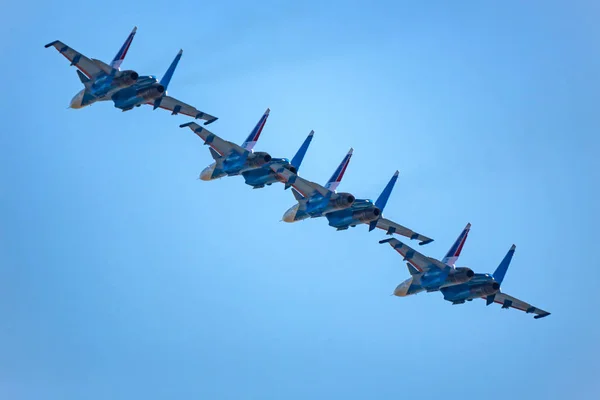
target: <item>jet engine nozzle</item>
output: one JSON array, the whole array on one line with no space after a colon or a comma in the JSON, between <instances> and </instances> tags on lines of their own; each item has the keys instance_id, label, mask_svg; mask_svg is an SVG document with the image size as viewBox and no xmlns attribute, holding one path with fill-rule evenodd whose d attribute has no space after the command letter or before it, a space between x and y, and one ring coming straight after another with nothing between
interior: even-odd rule
<instances>
[{"instance_id":1,"label":"jet engine nozzle","mask_svg":"<svg viewBox=\"0 0 600 400\"><path fill-rule=\"evenodd\" d=\"M287 168L291 173L296 174L297 172L297 171L296 167L292 166L290 166Z\"/></svg>"},{"instance_id":2,"label":"jet engine nozzle","mask_svg":"<svg viewBox=\"0 0 600 400\"><path fill-rule=\"evenodd\" d=\"M441 287L451 286L458 284L465 283L471 280L475 273L469 268L465 267L460 267L456 268L449 273L444 283Z\"/></svg>"},{"instance_id":3,"label":"jet engine nozzle","mask_svg":"<svg viewBox=\"0 0 600 400\"><path fill-rule=\"evenodd\" d=\"M359 221L363 223L368 223L378 219L379 218L381 214L381 210L377 207L373 207L368 209L355 211L352 216L352 218Z\"/></svg>"},{"instance_id":4,"label":"jet engine nozzle","mask_svg":"<svg viewBox=\"0 0 600 400\"><path fill-rule=\"evenodd\" d=\"M258 168L271 161L272 158L269 154L265 152L256 152L254 153L249 155L247 161L249 166L253 168Z\"/></svg>"},{"instance_id":5,"label":"jet engine nozzle","mask_svg":"<svg viewBox=\"0 0 600 400\"><path fill-rule=\"evenodd\" d=\"M332 201L332 207L337 210L349 208L355 202L355 198L352 194L348 193L338 193L336 197Z\"/></svg>"},{"instance_id":6,"label":"jet engine nozzle","mask_svg":"<svg viewBox=\"0 0 600 400\"><path fill-rule=\"evenodd\" d=\"M497 282L489 282L485 284L483 284L483 285L471 288L471 294L473 294L479 296L484 296L496 294L499 290L501 285Z\"/></svg>"},{"instance_id":7,"label":"jet engine nozzle","mask_svg":"<svg viewBox=\"0 0 600 400\"><path fill-rule=\"evenodd\" d=\"M137 91L137 96L142 98L145 100L152 100L161 97L165 90L164 86L157 84L159 85L155 85L141 89Z\"/></svg>"},{"instance_id":8,"label":"jet engine nozzle","mask_svg":"<svg viewBox=\"0 0 600 400\"><path fill-rule=\"evenodd\" d=\"M138 73L132 70L122 71L118 72L114 79L113 84L118 87L125 87L130 86L136 83L139 77Z\"/></svg>"}]
</instances>

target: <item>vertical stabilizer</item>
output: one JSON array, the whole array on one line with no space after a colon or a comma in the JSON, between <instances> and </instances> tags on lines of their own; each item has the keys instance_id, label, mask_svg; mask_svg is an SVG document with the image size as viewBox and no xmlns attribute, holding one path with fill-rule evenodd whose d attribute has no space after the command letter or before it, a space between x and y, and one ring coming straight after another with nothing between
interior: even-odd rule
<instances>
[{"instance_id":1,"label":"vertical stabilizer","mask_svg":"<svg viewBox=\"0 0 600 400\"><path fill-rule=\"evenodd\" d=\"M270 113L270 109L268 107L256 125L242 145L242 147L249 151L252 151L260 136Z\"/></svg>"},{"instance_id":2,"label":"vertical stabilizer","mask_svg":"<svg viewBox=\"0 0 600 400\"><path fill-rule=\"evenodd\" d=\"M461 253L463 247L465 243L469 232L471 227L471 223L468 223L456 240L445 256L442 260L442 262L450 266L454 266L458 259Z\"/></svg>"},{"instance_id":3,"label":"vertical stabilizer","mask_svg":"<svg viewBox=\"0 0 600 400\"><path fill-rule=\"evenodd\" d=\"M399 171L396 171L395 173L384 189L380 196L378 198L375 203L376 208L377 207L383 212L389 198L397 180L398 179Z\"/></svg>"},{"instance_id":4,"label":"vertical stabilizer","mask_svg":"<svg viewBox=\"0 0 600 400\"><path fill-rule=\"evenodd\" d=\"M299 149L291 161L291 165L296 168L296 173L297 173L305 155L311 142L313 138L314 132L314 130L312 130Z\"/></svg>"},{"instance_id":5,"label":"vertical stabilizer","mask_svg":"<svg viewBox=\"0 0 600 400\"><path fill-rule=\"evenodd\" d=\"M499 283L501 284L504 278L513 256L516 248L517 247L513 244L510 249L493 274L493 278Z\"/></svg>"},{"instance_id":6,"label":"vertical stabilizer","mask_svg":"<svg viewBox=\"0 0 600 400\"><path fill-rule=\"evenodd\" d=\"M180 50L162 78L160 82L160 83L164 88L164 93L166 94L168 86L172 77L177 66L179 61L181 58L183 50Z\"/></svg>"},{"instance_id":7,"label":"vertical stabilizer","mask_svg":"<svg viewBox=\"0 0 600 400\"><path fill-rule=\"evenodd\" d=\"M325 185L325 188L329 189L330 191L335 192L343 177L351 159L353 152L353 148L350 149L342 161L329 180Z\"/></svg>"},{"instance_id":8,"label":"vertical stabilizer","mask_svg":"<svg viewBox=\"0 0 600 400\"><path fill-rule=\"evenodd\" d=\"M133 29L120 49L115 56L111 63L111 67L119 71L121 64L125 58L135 35L138 27L134 27Z\"/></svg>"},{"instance_id":9,"label":"vertical stabilizer","mask_svg":"<svg viewBox=\"0 0 600 400\"><path fill-rule=\"evenodd\" d=\"M376 201L375 206L379 209L381 213L379 217L375 220L371 221L369 224L369 232L375 229L377 225L378 221L381 217L381 216L389 198L397 180L398 179L399 171L397 170L392 177Z\"/></svg>"}]
</instances>

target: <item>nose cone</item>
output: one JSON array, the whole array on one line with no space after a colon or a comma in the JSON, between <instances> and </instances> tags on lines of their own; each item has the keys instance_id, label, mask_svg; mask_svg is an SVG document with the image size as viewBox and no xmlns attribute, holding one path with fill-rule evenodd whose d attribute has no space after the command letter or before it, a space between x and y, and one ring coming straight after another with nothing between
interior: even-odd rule
<instances>
[{"instance_id":1,"label":"nose cone","mask_svg":"<svg viewBox=\"0 0 600 400\"><path fill-rule=\"evenodd\" d=\"M299 205L297 203L296 205L292 207L284 213L283 220L285 222L291 223L295 221L295 219Z\"/></svg>"},{"instance_id":2,"label":"nose cone","mask_svg":"<svg viewBox=\"0 0 600 400\"><path fill-rule=\"evenodd\" d=\"M84 90L82 90L74 96L70 103L70 108L77 109L83 108L83 104L82 106L83 100Z\"/></svg>"},{"instance_id":3,"label":"nose cone","mask_svg":"<svg viewBox=\"0 0 600 400\"><path fill-rule=\"evenodd\" d=\"M215 168L215 164L212 164L203 170L200 175L200 179L204 181L208 181L212 179L213 173Z\"/></svg>"},{"instance_id":4,"label":"nose cone","mask_svg":"<svg viewBox=\"0 0 600 400\"><path fill-rule=\"evenodd\" d=\"M411 278L398 285L394 291L394 295L397 296L402 297L407 296L408 292L409 289L412 282L412 278Z\"/></svg>"}]
</instances>

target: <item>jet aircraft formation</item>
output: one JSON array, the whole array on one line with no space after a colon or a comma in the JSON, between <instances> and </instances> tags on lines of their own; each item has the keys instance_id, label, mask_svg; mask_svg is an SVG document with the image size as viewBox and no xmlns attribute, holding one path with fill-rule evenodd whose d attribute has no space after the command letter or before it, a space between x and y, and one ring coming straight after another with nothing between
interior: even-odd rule
<instances>
[{"instance_id":1,"label":"jet aircraft formation","mask_svg":"<svg viewBox=\"0 0 600 400\"><path fill-rule=\"evenodd\" d=\"M290 188L297 203L284 213L282 220L289 223L311 218L325 218L330 226L340 231L360 225L367 225L369 231L379 228L385 231L387 235L400 235L418 241L419 245L426 245L434 240L382 216L384 210L398 178L397 170L374 203L371 199L357 198L354 194L336 191L351 160L353 149L349 150L325 185L305 179L298 174L301 164L313 138L314 131L310 132L292 159L272 157L268 152L253 151L271 112L267 109L241 146L226 140L194 122L183 123L180 127L190 129L208 146L213 162L200 173L200 179L207 181L229 176L242 176L246 184L255 189L281 182L286 190ZM167 89L182 55L180 49L160 81L153 75L141 76L135 71L120 69L138 28L134 28L109 65L95 58L89 58L60 41L51 42L44 47L55 47L77 70L77 74L84 88L73 97L69 107L77 109L99 102L112 101L116 108L127 111L145 104L171 111L173 115L182 114L205 121L206 126L218 119L166 94ZM514 244L493 273L476 273L468 267L455 267L472 225L468 223L442 261L423 255L394 237L379 241L388 244L400 254L407 263L410 278L396 287L393 294L400 297L425 292L441 292L444 299L454 304L461 304L476 298L484 299L487 305L498 302L504 308L514 308L533 314L537 320L551 314L503 292L501 286L515 251Z\"/></svg>"}]
</instances>

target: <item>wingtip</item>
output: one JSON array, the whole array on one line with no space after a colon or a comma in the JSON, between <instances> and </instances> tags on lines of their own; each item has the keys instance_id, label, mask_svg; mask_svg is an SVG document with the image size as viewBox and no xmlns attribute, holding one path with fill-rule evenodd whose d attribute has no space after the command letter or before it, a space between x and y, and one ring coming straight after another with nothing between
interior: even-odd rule
<instances>
[{"instance_id":1,"label":"wingtip","mask_svg":"<svg viewBox=\"0 0 600 400\"><path fill-rule=\"evenodd\" d=\"M314 134L314 130L311 130L308 136L313 136Z\"/></svg>"},{"instance_id":2,"label":"wingtip","mask_svg":"<svg viewBox=\"0 0 600 400\"><path fill-rule=\"evenodd\" d=\"M132 31L132 33L135 33L137 31L138 27L136 26L135 25Z\"/></svg>"},{"instance_id":3,"label":"wingtip","mask_svg":"<svg viewBox=\"0 0 600 400\"><path fill-rule=\"evenodd\" d=\"M56 40L52 42L45 45L44 47L46 48L50 47L56 43L58 41Z\"/></svg>"},{"instance_id":4,"label":"wingtip","mask_svg":"<svg viewBox=\"0 0 600 400\"><path fill-rule=\"evenodd\" d=\"M468 223L465 228L466 230L467 228L467 230L471 228L471 223Z\"/></svg>"},{"instance_id":5,"label":"wingtip","mask_svg":"<svg viewBox=\"0 0 600 400\"><path fill-rule=\"evenodd\" d=\"M378 242L381 244L387 243L394 239L395 238L385 238L387 239L383 239Z\"/></svg>"},{"instance_id":6,"label":"wingtip","mask_svg":"<svg viewBox=\"0 0 600 400\"><path fill-rule=\"evenodd\" d=\"M394 174L394 177L397 177L399 174L399 170L396 170Z\"/></svg>"},{"instance_id":7,"label":"wingtip","mask_svg":"<svg viewBox=\"0 0 600 400\"><path fill-rule=\"evenodd\" d=\"M178 127L182 128L187 127L193 124L196 124L193 122L190 122L182 124Z\"/></svg>"},{"instance_id":8,"label":"wingtip","mask_svg":"<svg viewBox=\"0 0 600 400\"><path fill-rule=\"evenodd\" d=\"M177 52L178 57L180 55L182 55L183 51L183 49L180 49L178 53Z\"/></svg>"},{"instance_id":9,"label":"wingtip","mask_svg":"<svg viewBox=\"0 0 600 400\"><path fill-rule=\"evenodd\" d=\"M264 114L265 115L269 115L270 113L270 108L267 108Z\"/></svg>"},{"instance_id":10,"label":"wingtip","mask_svg":"<svg viewBox=\"0 0 600 400\"><path fill-rule=\"evenodd\" d=\"M514 251L516 249L516 245L514 244L513 244L510 249L510 251Z\"/></svg>"},{"instance_id":11,"label":"wingtip","mask_svg":"<svg viewBox=\"0 0 600 400\"><path fill-rule=\"evenodd\" d=\"M352 155L353 154L353 150L355 150L351 147L348 152L347 155Z\"/></svg>"},{"instance_id":12,"label":"wingtip","mask_svg":"<svg viewBox=\"0 0 600 400\"><path fill-rule=\"evenodd\" d=\"M429 238L420 242L419 243L420 246L426 245L434 241L434 239L431 239Z\"/></svg>"}]
</instances>

